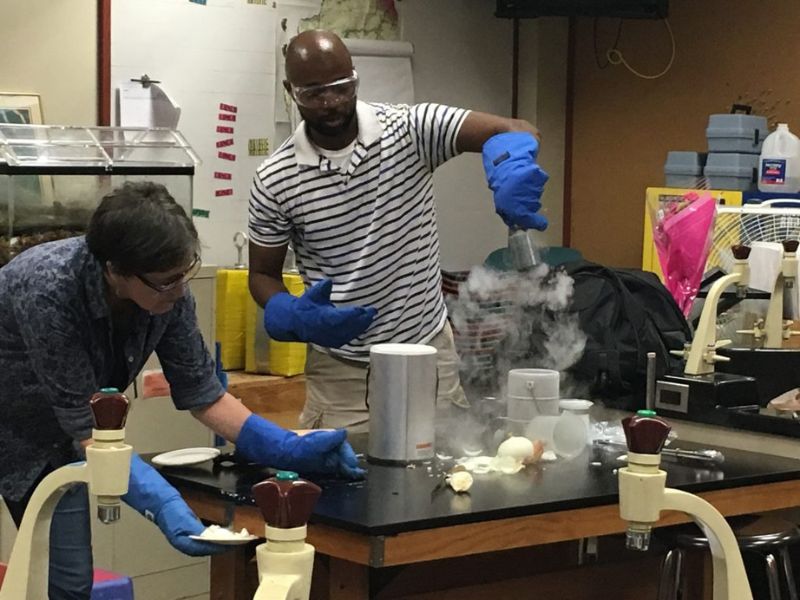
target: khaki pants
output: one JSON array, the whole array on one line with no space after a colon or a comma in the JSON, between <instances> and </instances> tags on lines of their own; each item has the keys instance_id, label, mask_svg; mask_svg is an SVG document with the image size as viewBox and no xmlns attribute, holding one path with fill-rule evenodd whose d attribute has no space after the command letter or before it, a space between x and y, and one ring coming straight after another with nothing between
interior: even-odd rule
<instances>
[{"instance_id":1,"label":"khaki pants","mask_svg":"<svg viewBox=\"0 0 800 600\"><path fill-rule=\"evenodd\" d=\"M366 404L366 391L367 363L337 358L309 346L305 370L306 386L306 403L298 421L300 429L319 428L346 428L351 433L364 433L368 431L369 414ZM437 363L439 383L437 405L454 405L466 408L468 404L459 379L459 359L456 353L451 326L447 321L442 330L427 344L437 349Z\"/></svg>"}]
</instances>

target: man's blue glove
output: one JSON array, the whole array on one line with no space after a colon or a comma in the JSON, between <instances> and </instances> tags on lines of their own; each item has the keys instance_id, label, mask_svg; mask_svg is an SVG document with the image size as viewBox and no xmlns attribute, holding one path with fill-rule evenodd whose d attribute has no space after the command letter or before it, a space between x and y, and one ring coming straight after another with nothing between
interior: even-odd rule
<instances>
[{"instance_id":1,"label":"man's blue glove","mask_svg":"<svg viewBox=\"0 0 800 600\"><path fill-rule=\"evenodd\" d=\"M302 474L311 473L340 476L351 479L362 479L365 473L358 465L358 460L346 438L347 434L345 430L313 431L302 436L278 426L257 415L253 414L246 419L236 441L236 452L253 462L279 469L296 471Z\"/></svg>"},{"instance_id":2,"label":"man's blue glove","mask_svg":"<svg viewBox=\"0 0 800 600\"><path fill-rule=\"evenodd\" d=\"M483 163L489 186L493 192L496 211L501 217L507 226L528 229L545 230L548 224L546 217L537 214L541 207L540 199L549 176L536 162L538 150L538 142L532 134L525 132L509 132L494 135L485 142L482 149Z\"/></svg>"},{"instance_id":3,"label":"man's blue glove","mask_svg":"<svg viewBox=\"0 0 800 600\"><path fill-rule=\"evenodd\" d=\"M268 334L275 340L295 342L310 342L326 347L338 348L351 341L366 331L377 314L377 310L372 307L350 306L336 307L330 300L332 280L324 279L313 286L299 298L285 292L273 295L266 304L264 314L264 326Z\"/></svg>"},{"instance_id":4,"label":"man's blue glove","mask_svg":"<svg viewBox=\"0 0 800 600\"><path fill-rule=\"evenodd\" d=\"M132 457L128 493L121 497L127 504L155 523L164 534L172 546L185 554L192 556L204 556L221 553L227 550L227 546L191 539L189 535L199 535L205 530L204 526L184 501L177 490L166 481L156 470L141 459L135 452Z\"/></svg>"}]
</instances>

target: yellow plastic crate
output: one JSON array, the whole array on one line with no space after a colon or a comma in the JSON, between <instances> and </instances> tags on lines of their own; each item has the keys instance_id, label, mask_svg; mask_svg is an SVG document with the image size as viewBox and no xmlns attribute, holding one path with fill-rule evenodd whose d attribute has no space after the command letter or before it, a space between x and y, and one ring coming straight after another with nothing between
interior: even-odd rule
<instances>
[{"instance_id":1,"label":"yellow plastic crate","mask_svg":"<svg viewBox=\"0 0 800 600\"><path fill-rule=\"evenodd\" d=\"M263 328L263 312L257 304L251 299L247 304L246 325L246 337L245 370L251 372L285 376L291 376L303 373L305 365L307 348L305 343L275 341L269 338ZM304 285L300 275L283 273L283 282L289 292L297 297L304 293Z\"/></svg>"},{"instance_id":2,"label":"yellow plastic crate","mask_svg":"<svg viewBox=\"0 0 800 600\"><path fill-rule=\"evenodd\" d=\"M217 271L216 286L216 341L220 343L221 359L224 370L234 370L243 369L245 365L245 348L246 338L245 334L246 306L251 300L248 287L248 269L221 269Z\"/></svg>"}]
</instances>

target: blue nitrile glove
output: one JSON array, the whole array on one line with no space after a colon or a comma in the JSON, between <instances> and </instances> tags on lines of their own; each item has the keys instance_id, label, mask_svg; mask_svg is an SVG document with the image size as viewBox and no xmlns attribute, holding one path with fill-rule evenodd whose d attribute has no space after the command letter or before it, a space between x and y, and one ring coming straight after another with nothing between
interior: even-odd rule
<instances>
[{"instance_id":1,"label":"blue nitrile glove","mask_svg":"<svg viewBox=\"0 0 800 600\"><path fill-rule=\"evenodd\" d=\"M172 546L185 554L192 556L204 556L221 553L227 550L227 546L191 539L189 535L199 535L205 530L204 526L184 501L178 491L163 478L154 468L143 461L137 454L133 452L129 482L129 491L122 498L127 504L155 523L164 534Z\"/></svg>"},{"instance_id":2,"label":"blue nitrile glove","mask_svg":"<svg viewBox=\"0 0 800 600\"><path fill-rule=\"evenodd\" d=\"M302 474L311 473L341 476L352 479L363 478L364 472L358 465L358 460L346 438L347 434L345 430L314 431L301 436L272 423L254 413L246 419L236 441L236 451L250 461L275 468L296 471Z\"/></svg>"},{"instance_id":3,"label":"blue nitrile glove","mask_svg":"<svg viewBox=\"0 0 800 600\"><path fill-rule=\"evenodd\" d=\"M540 199L549 176L536 162L538 150L538 142L532 134L525 132L509 132L494 135L484 143L482 150L483 163L489 187L493 191L496 211L501 217L507 226L528 229L545 230L548 224L546 217L537 213L541 207Z\"/></svg>"},{"instance_id":4,"label":"blue nitrile glove","mask_svg":"<svg viewBox=\"0 0 800 600\"><path fill-rule=\"evenodd\" d=\"M273 295L266 304L264 314L264 326L268 334L275 340L295 342L310 342L326 347L338 348L358 337L367 330L377 313L376 309L372 307L350 306L336 307L330 300L332 281L327 278L310 287L300 298L284 292Z\"/></svg>"}]
</instances>

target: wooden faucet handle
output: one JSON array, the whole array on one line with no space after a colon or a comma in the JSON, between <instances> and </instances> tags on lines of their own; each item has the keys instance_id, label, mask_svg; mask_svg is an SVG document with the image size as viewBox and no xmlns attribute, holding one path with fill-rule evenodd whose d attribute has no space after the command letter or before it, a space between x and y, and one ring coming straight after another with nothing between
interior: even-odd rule
<instances>
[{"instance_id":1,"label":"wooden faucet handle","mask_svg":"<svg viewBox=\"0 0 800 600\"><path fill-rule=\"evenodd\" d=\"M656 416L654 411L644 410L638 411L636 415L623 419L622 423L626 438L629 451L640 454L659 454L671 429L669 424Z\"/></svg>"},{"instance_id":2,"label":"wooden faucet handle","mask_svg":"<svg viewBox=\"0 0 800 600\"><path fill-rule=\"evenodd\" d=\"M315 505L321 493L321 489L316 484L299 478L296 473L287 471L279 471L276 476L255 484L252 488L252 493L266 523L270 526L283 529L303 526L307 523L313 511Z\"/></svg>"},{"instance_id":3,"label":"wooden faucet handle","mask_svg":"<svg viewBox=\"0 0 800 600\"><path fill-rule=\"evenodd\" d=\"M784 240L782 243L784 252L789 253L796 253L800 245L800 241L796 240Z\"/></svg>"},{"instance_id":4,"label":"wooden faucet handle","mask_svg":"<svg viewBox=\"0 0 800 600\"><path fill-rule=\"evenodd\" d=\"M93 416L96 430L119 430L124 428L126 421L130 403L127 397L115 388L102 388L99 392L94 394L89 401Z\"/></svg>"},{"instance_id":5,"label":"wooden faucet handle","mask_svg":"<svg viewBox=\"0 0 800 600\"><path fill-rule=\"evenodd\" d=\"M739 244L731 247L731 250L735 259L740 260L747 260L750 254L751 250L749 246Z\"/></svg>"}]
</instances>

